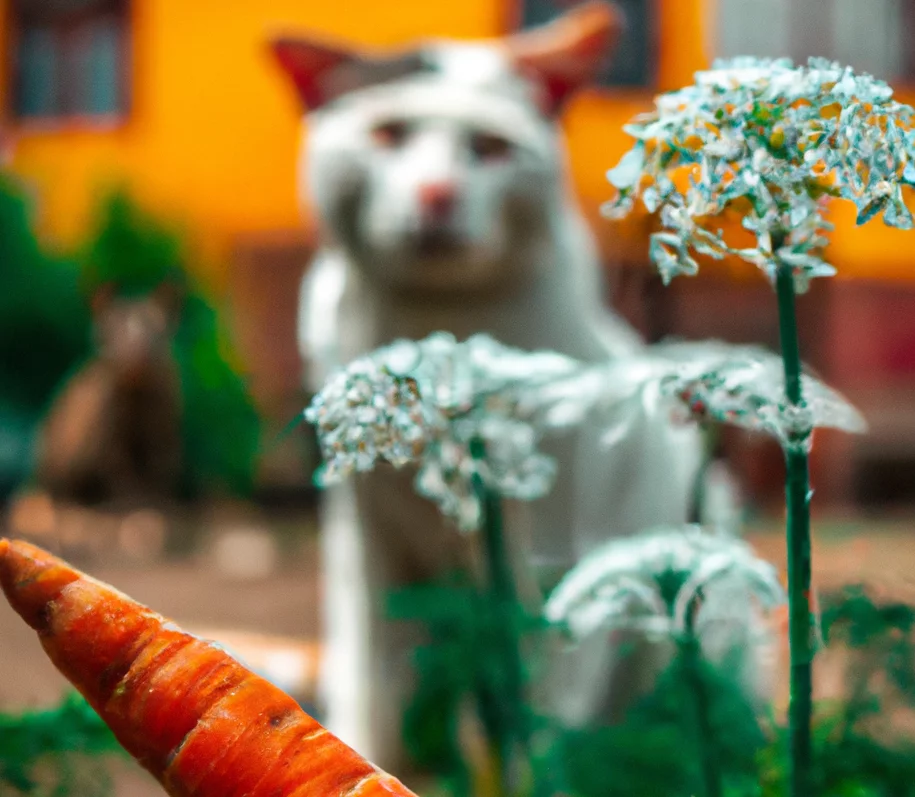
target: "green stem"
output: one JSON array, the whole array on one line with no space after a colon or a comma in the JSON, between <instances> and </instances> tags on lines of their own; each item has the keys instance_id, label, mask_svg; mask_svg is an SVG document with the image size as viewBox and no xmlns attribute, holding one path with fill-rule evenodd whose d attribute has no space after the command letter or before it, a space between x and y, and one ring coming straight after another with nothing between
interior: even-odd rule
<instances>
[{"instance_id":1,"label":"green stem","mask_svg":"<svg viewBox=\"0 0 915 797\"><path fill-rule=\"evenodd\" d=\"M809 498L809 464L807 450L801 445L789 445L786 450L787 547L789 616L790 676L789 731L791 768L790 779L790 794L794 797L811 797L812 744L811 740L812 698L812 664L810 594L811 586L811 552ZM794 280L790 267L779 263L776 282L781 345L787 399L792 405L803 406ZM778 248L773 239L773 250Z\"/></svg>"},{"instance_id":2,"label":"green stem","mask_svg":"<svg viewBox=\"0 0 915 797\"><path fill-rule=\"evenodd\" d=\"M474 475L473 484L483 506L482 531L489 581L489 587L499 631L499 661L502 665L501 686L504 691L501 696L489 695L503 701L504 715L498 739L491 740L495 747L504 794L511 793L513 780L511 762L514 752L520 749L530 762L530 730L524 692L525 678L518 625L519 601L505 541L501 499L497 493L485 485L479 475ZM485 459L485 446L482 440L474 439L471 444L471 454L476 459Z\"/></svg>"},{"instance_id":3,"label":"green stem","mask_svg":"<svg viewBox=\"0 0 915 797\"><path fill-rule=\"evenodd\" d=\"M695 632L693 623L695 606L688 613L686 633L679 643L694 701L694 705L697 735L697 746L700 757L706 797L722 797L722 785L714 743L714 736L710 718L708 693L703 675L703 664L700 644Z\"/></svg>"}]
</instances>

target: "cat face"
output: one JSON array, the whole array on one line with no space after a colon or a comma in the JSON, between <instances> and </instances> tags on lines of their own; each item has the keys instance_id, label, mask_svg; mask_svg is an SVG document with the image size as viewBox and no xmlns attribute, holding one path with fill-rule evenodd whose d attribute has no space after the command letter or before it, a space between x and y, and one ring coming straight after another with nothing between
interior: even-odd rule
<instances>
[{"instance_id":1,"label":"cat face","mask_svg":"<svg viewBox=\"0 0 915 797\"><path fill-rule=\"evenodd\" d=\"M546 210L562 178L560 153L552 123L537 112L529 86L495 64L491 76L480 75L476 81L455 79L456 68L494 54L472 48L448 47L429 55L441 60L442 68L351 93L313 116L304 147L302 182L328 234L353 252L375 278L391 283L421 287L444 287L477 284L498 276L492 272L539 227L547 223Z\"/></svg>"},{"instance_id":2,"label":"cat face","mask_svg":"<svg viewBox=\"0 0 915 797\"><path fill-rule=\"evenodd\" d=\"M604 4L592 4L539 32L485 43L437 42L410 52L372 58L309 41L283 40L275 44L277 54L312 111L307 117L300 177L304 202L316 211L326 236L349 251L373 281L399 288L439 289L484 288L505 277L547 230L564 195L563 156L555 128L555 115L567 95L596 72L606 55L616 19Z\"/></svg>"}]
</instances>

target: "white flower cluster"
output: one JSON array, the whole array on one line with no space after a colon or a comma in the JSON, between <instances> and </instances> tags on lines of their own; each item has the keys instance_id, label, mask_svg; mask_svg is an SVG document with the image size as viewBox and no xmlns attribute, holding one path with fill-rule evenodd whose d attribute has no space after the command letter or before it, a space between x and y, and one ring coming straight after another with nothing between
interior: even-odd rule
<instances>
[{"instance_id":1,"label":"white flower cluster","mask_svg":"<svg viewBox=\"0 0 915 797\"><path fill-rule=\"evenodd\" d=\"M833 428L852 433L863 433L867 426L861 414L839 394L818 380L806 374L802 376L803 404L795 405L785 400L784 373L780 357L761 348L753 346L732 346L712 342L675 344L662 347L672 361L680 361L677 367L668 369L660 378L661 392L677 401L681 409L697 420L707 419L769 434L777 439L783 448L810 451L813 428Z\"/></svg>"},{"instance_id":2,"label":"white flower cluster","mask_svg":"<svg viewBox=\"0 0 915 797\"><path fill-rule=\"evenodd\" d=\"M337 481L355 472L372 470L378 459L384 459L399 467L416 460L421 454L437 420L420 397L415 381L396 376L370 356L353 361L346 369L335 373L305 412L305 419L317 427L325 462L320 478L325 484Z\"/></svg>"},{"instance_id":3,"label":"white flower cluster","mask_svg":"<svg viewBox=\"0 0 915 797\"><path fill-rule=\"evenodd\" d=\"M503 496L528 500L547 494L555 477L556 463L537 449L543 425L531 423L539 388L582 369L578 362L553 353L529 353L503 346L486 335L477 335L460 344L448 333L437 333L419 342L400 341L357 361L335 375L306 411L305 419L316 425L326 464L322 481L335 482L355 471L370 470L380 458L399 467L413 461L420 466L415 482L418 492L434 501L464 532L479 528L483 507L471 479L478 473L486 485ZM474 458L470 449L474 438L483 441L486 458Z\"/></svg>"},{"instance_id":4,"label":"white flower cluster","mask_svg":"<svg viewBox=\"0 0 915 797\"><path fill-rule=\"evenodd\" d=\"M719 258L732 254L761 267L772 280L779 263L791 266L799 292L806 289L810 279L835 273L820 255L827 242L824 199L837 196L855 202L860 225L881 212L887 225L909 230L914 220L904 201L903 187L915 185L915 133L911 128L913 108L894 101L888 84L823 59L811 59L806 67L794 66L790 60L741 59L715 63L710 71L696 73L694 85L657 97L655 110L623 128L639 141L607 175L619 195L605 206L605 213L613 218L628 214L639 196L649 212L660 211L664 231L652 235L650 253L666 282L680 274L695 274L699 268L693 253ZM735 248L725 241L723 232L708 230L701 221L734 209L742 216L744 227L756 236L755 247Z\"/></svg>"},{"instance_id":5,"label":"white flower cluster","mask_svg":"<svg viewBox=\"0 0 915 797\"><path fill-rule=\"evenodd\" d=\"M564 628L576 639L583 639L600 630L631 629L662 637L694 633L700 636L712 624L733 619L732 605L736 590L743 593L742 605L750 605L746 598L754 599L765 610L784 604L786 597L775 567L757 557L746 542L725 534L707 532L697 525L683 528L662 528L605 543L577 564L559 583L546 603L545 614L548 621Z\"/></svg>"},{"instance_id":6,"label":"white flower cluster","mask_svg":"<svg viewBox=\"0 0 915 797\"><path fill-rule=\"evenodd\" d=\"M398 466L417 464L416 488L466 531L478 529L482 518L482 502L473 483L475 474L501 496L529 501L547 494L555 478L556 463L538 448L547 431L575 426L597 409L622 408L605 437L609 444L627 434L627 423L647 401L663 400L690 418L734 424L774 435L783 446L809 446L813 427L831 427L859 433L865 427L860 415L840 396L812 377L803 376L807 402L800 409L785 403L780 358L761 348L712 342L657 344L640 356L592 366L552 352L526 352L501 345L486 335L476 335L461 343L447 333L437 333L419 342L401 341L361 358L334 375L305 412L306 419L316 426L326 463L321 478L329 484L356 472L371 470L380 459ZM470 450L474 439L482 443L486 456L476 458Z\"/></svg>"}]
</instances>

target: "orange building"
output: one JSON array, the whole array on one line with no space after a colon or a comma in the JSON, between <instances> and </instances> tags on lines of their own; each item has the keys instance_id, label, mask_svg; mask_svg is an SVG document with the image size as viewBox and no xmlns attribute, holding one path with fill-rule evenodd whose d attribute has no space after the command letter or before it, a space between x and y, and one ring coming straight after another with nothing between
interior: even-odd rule
<instances>
[{"instance_id":1,"label":"orange building","mask_svg":"<svg viewBox=\"0 0 915 797\"><path fill-rule=\"evenodd\" d=\"M296 230L302 223L295 196L294 168L300 125L296 101L264 50L265 35L273 29L309 29L369 45L397 45L422 36L435 35L465 38L495 36L511 28L520 11L511 0L464 0L442 4L420 0L350 0L340 3L320 3L313 0L184 0L0 0L0 26L5 33L0 60L0 99L15 146L12 168L35 187L41 231L62 244L72 244L84 233L99 193L114 185L125 185L147 206L184 222L212 270L217 270L236 242L248 236ZM703 42L703 0L664 0L658 4L653 87L611 90L580 99L567 115L575 175L588 206L593 210L609 193L602 175L627 145L620 124L649 104L653 90L677 87L706 63ZM87 48L96 68L85 69L84 82L96 87L105 80L105 68L117 64L118 84L99 97L75 84ZM41 98L41 78L21 79L22 71L56 72L57 99ZM50 31L41 41L35 32Z\"/></svg>"},{"instance_id":2,"label":"orange building","mask_svg":"<svg viewBox=\"0 0 915 797\"><path fill-rule=\"evenodd\" d=\"M183 222L203 254L209 276L217 280L234 245L247 236L279 233L302 228L295 195L294 164L300 130L296 102L264 51L266 32L278 29L308 29L370 45L396 45L421 36L486 37L509 31L525 13L522 0L463 0L438 4L424 0L343 0L339 3L295 0L0 0L0 98L5 124L15 143L12 168L34 187L41 231L63 245L74 243L85 230L100 191L124 184L147 206ZM650 40L633 54L649 60L642 86L610 86L577 99L566 117L575 180L591 217L609 192L603 175L629 144L620 127L630 116L649 107L653 93L682 86L726 44L733 47L734 35L722 36L715 22L733 27L727 8L750 4L727 0L621 0L631 13L637 9ZM845 272L907 277L910 264L906 239L877 225L862 233L845 223L835 237L833 257ZM606 221L596 225L605 241L614 227ZM40 97L43 80L46 94L56 84L57 101ZM101 91L106 68L117 73ZM876 247L882 252L878 263L871 255ZM39 75L25 80L20 75L32 71Z\"/></svg>"},{"instance_id":3,"label":"orange building","mask_svg":"<svg viewBox=\"0 0 915 797\"><path fill-rule=\"evenodd\" d=\"M0 0L0 107L4 108L3 126L13 141L11 167L34 191L39 229L60 246L75 245L86 230L100 193L122 185L151 210L182 223L195 248L200 275L216 290L228 289L245 300L237 329L254 368L262 369L262 401L289 394L297 383L295 351L276 347L276 340L292 340L295 285L310 244L296 199L295 168L300 130L297 101L268 56L263 42L270 31L307 29L370 45L397 45L422 36L485 37L501 35L521 21L557 11L569 0L338 0ZM650 107L653 94L685 85L713 56L746 53L776 55L825 54L887 75L915 76L909 46L915 27L910 5L883 0L826 4L811 0L620 0L632 24L618 56L628 64L624 78L578 97L564 118L576 186L608 256L636 266L645 263L645 219L613 224L599 218L598 207L611 193L603 175L631 143L620 128L629 117ZM811 344L813 359L854 391L857 371L844 363L870 363L866 387L897 382L915 396L915 365L896 351L913 305L901 281L915 274L915 248L907 234L874 224L856 229L849 209L841 209L829 256L843 276L866 277L879 283L863 289L872 326L858 330L839 322L850 293L832 285ZM638 297L646 325L667 318L655 331L766 339L773 332L767 298L733 300L733 292L694 283L665 294L653 305ZM875 335L874 313L891 308L887 295L897 304L892 341ZM704 313L686 310L686 294L701 304ZM915 451L915 423L909 448Z\"/></svg>"},{"instance_id":4,"label":"orange building","mask_svg":"<svg viewBox=\"0 0 915 797\"><path fill-rule=\"evenodd\" d=\"M338 3L289 0L0 0L0 106L5 111L2 126L13 141L11 168L32 190L39 230L49 242L65 247L81 242L102 193L123 186L149 210L178 222L188 235L200 276L217 292L227 291L238 299L237 333L265 402L288 393L298 381L295 349L276 346L276 341L293 341L294 288L311 245L296 196L295 168L302 124L297 100L264 46L269 32L309 30L365 45L394 46L429 35L468 38L499 36L514 27L526 11L517 0L465 0L444 3L425 0L342 0ZM627 145L620 126L629 116L649 106L654 88L676 88L705 63L702 42L703 0L663 0L643 16L642 45L652 56L642 71L652 86L609 89L579 98L567 115L575 177L592 216L609 193L603 174ZM644 239L639 235L633 251L642 252ZM598 227L608 236L611 229L605 222Z\"/></svg>"}]
</instances>

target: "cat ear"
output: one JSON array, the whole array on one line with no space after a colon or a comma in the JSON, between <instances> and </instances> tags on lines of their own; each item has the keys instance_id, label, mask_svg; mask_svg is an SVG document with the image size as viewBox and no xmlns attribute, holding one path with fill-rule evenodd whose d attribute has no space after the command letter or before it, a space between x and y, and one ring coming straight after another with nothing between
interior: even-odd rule
<instances>
[{"instance_id":1,"label":"cat ear","mask_svg":"<svg viewBox=\"0 0 915 797\"><path fill-rule=\"evenodd\" d=\"M512 35L506 41L509 59L519 71L530 76L543 86L545 111L550 114L556 114L568 98L578 89L594 81L609 60L624 24L622 14L615 5L599 0L590 0L542 27Z\"/></svg>"},{"instance_id":2,"label":"cat ear","mask_svg":"<svg viewBox=\"0 0 915 797\"><path fill-rule=\"evenodd\" d=\"M359 59L355 53L344 48L311 40L293 37L281 36L271 39L269 43L273 54L282 69L292 81L305 107L311 110L319 107L330 99L327 85L333 72L342 66L355 64Z\"/></svg>"},{"instance_id":3,"label":"cat ear","mask_svg":"<svg viewBox=\"0 0 915 797\"><path fill-rule=\"evenodd\" d=\"M341 45L305 38L282 36L270 39L270 47L276 60L292 81L304 106L310 110L315 110L345 93L373 84L395 79L424 67L419 53L372 53L355 50Z\"/></svg>"}]
</instances>

